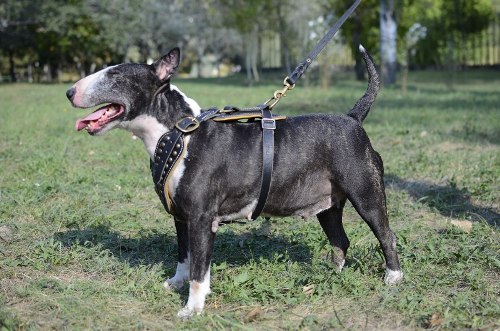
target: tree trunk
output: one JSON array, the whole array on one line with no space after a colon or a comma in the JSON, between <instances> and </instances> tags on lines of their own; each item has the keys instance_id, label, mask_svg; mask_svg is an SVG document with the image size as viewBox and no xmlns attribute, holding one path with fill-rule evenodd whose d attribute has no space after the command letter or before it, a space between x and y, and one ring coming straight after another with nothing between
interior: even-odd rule
<instances>
[{"instance_id":1,"label":"tree trunk","mask_svg":"<svg viewBox=\"0 0 500 331\"><path fill-rule=\"evenodd\" d=\"M397 24L395 14L395 0L381 0L380 13L380 43L381 65L381 70L382 80L385 85L393 85L396 81L397 59L397 46L396 42L397 38Z\"/></svg>"},{"instance_id":2,"label":"tree trunk","mask_svg":"<svg viewBox=\"0 0 500 331\"><path fill-rule=\"evenodd\" d=\"M322 56L318 58L319 66L319 75L320 87L323 89L327 89L330 87L331 83L332 56L326 52Z\"/></svg>"},{"instance_id":3,"label":"tree trunk","mask_svg":"<svg viewBox=\"0 0 500 331\"><path fill-rule=\"evenodd\" d=\"M250 45L247 38L245 54L245 66L246 70L247 78L248 83L252 84L252 79L251 60L251 52Z\"/></svg>"},{"instance_id":4,"label":"tree trunk","mask_svg":"<svg viewBox=\"0 0 500 331\"><path fill-rule=\"evenodd\" d=\"M59 80L59 65L56 63L51 61L49 69L50 69L51 73L51 82L55 82L54 81L58 82Z\"/></svg>"},{"instance_id":5,"label":"tree trunk","mask_svg":"<svg viewBox=\"0 0 500 331\"><path fill-rule=\"evenodd\" d=\"M199 40L197 43L196 52L197 50L197 61L198 71L197 78L201 78L203 77L202 70L203 62L203 58L205 51L206 47L204 42Z\"/></svg>"},{"instance_id":6,"label":"tree trunk","mask_svg":"<svg viewBox=\"0 0 500 331\"><path fill-rule=\"evenodd\" d=\"M356 80L361 81L365 81L365 66L363 61L362 60L361 55L359 55L357 54L355 58L355 70Z\"/></svg>"},{"instance_id":7,"label":"tree trunk","mask_svg":"<svg viewBox=\"0 0 500 331\"><path fill-rule=\"evenodd\" d=\"M407 93L408 80L409 66L409 61L410 61L409 57L410 51L407 49L405 49L403 57L402 66L401 88L404 95L408 94Z\"/></svg>"},{"instance_id":8,"label":"tree trunk","mask_svg":"<svg viewBox=\"0 0 500 331\"><path fill-rule=\"evenodd\" d=\"M9 69L11 80L11 82L16 82L17 80L15 69L14 57L14 53L13 50L9 50Z\"/></svg>"},{"instance_id":9,"label":"tree trunk","mask_svg":"<svg viewBox=\"0 0 500 331\"><path fill-rule=\"evenodd\" d=\"M292 74L292 70L289 49L286 43L284 47L284 59L285 71L287 74L287 76L290 76Z\"/></svg>"},{"instance_id":10,"label":"tree trunk","mask_svg":"<svg viewBox=\"0 0 500 331\"><path fill-rule=\"evenodd\" d=\"M353 45L352 50L355 55L355 76L358 81L365 81L365 66L363 62L362 57L359 51L359 47L361 40L361 24L360 20L358 16L354 16L353 18L355 21L355 29L353 33L352 42L353 40Z\"/></svg>"},{"instance_id":11,"label":"tree trunk","mask_svg":"<svg viewBox=\"0 0 500 331\"><path fill-rule=\"evenodd\" d=\"M251 34L251 45L250 49L251 57L251 68L254 81L258 82L260 79L258 68L259 46L258 34L257 27L255 26Z\"/></svg>"},{"instance_id":12,"label":"tree trunk","mask_svg":"<svg viewBox=\"0 0 500 331\"><path fill-rule=\"evenodd\" d=\"M286 22L283 14L281 10L282 8L281 6L277 6L276 10L277 10L278 21L279 25L279 33L280 43L282 54L282 68L286 72L288 76L291 75L292 70L291 66L289 46L287 35L287 31L288 31Z\"/></svg>"},{"instance_id":13,"label":"tree trunk","mask_svg":"<svg viewBox=\"0 0 500 331\"><path fill-rule=\"evenodd\" d=\"M258 50L259 45L258 40L258 32L256 26L247 36L245 43L246 44L245 61L247 76L247 78L250 84L259 81L260 77L257 66L258 62L259 48Z\"/></svg>"},{"instance_id":14,"label":"tree trunk","mask_svg":"<svg viewBox=\"0 0 500 331\"><path fill-rule=\"evenodd\" d=\"M46 63L43 68L43 69L45 76L45 80L46 82L50 82L52 81L52 77L51 75L52 71L50 67L51 66L50 63Z\"/></svg>"},{"instance_id":15,"label":"tree trunk","mask_svg":"<svg viewBox=\"0 0 500 331\"><path fill-rule=\"evenodd\" d=\"M29 60L28 67L28 82L31 83L33 82L33 65L31 61L32 60Z\"/></svg>"}]
</instances>

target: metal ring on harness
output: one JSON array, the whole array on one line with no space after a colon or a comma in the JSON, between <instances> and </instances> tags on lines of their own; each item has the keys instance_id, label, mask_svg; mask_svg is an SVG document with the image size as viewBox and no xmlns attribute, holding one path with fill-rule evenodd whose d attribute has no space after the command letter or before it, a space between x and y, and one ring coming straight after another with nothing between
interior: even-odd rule
<instances>
[{"instance_id":1,"label":"metal ring on harness","mask_svg":"<svg viewBox=\"0 0 500 331\"><path fill-rule=\"evenodd\" d=\"M175 126L178 130L184 133L189 133L195 130L199 127L200 123L198 119L194 117L191 116L183 118L176 123Z\"/></svg>"}]
</instances>

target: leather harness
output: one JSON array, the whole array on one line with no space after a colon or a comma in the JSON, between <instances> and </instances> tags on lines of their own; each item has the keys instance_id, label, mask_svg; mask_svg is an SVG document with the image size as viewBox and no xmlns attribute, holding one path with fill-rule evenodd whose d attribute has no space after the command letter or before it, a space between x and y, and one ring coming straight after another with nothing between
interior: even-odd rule
<instances>
[{"instance_id":1,"label":"leather harness","mask_svg":"<svg viewBox=\"0 0 500 331\"><path fill-rule=\"evenodd\" d=\"M274 92L273 96L262 105L246 109L239 109L235 107L227 107L223 109L211 108L207 110L202 110L201 114L195 117L187 117L179 120L173 129L162 136L158 141L153 158L150 162L150 167L156 192L167 212L174 215L175 207L168 188L168 183L178 163L185 153L185 137L195 131L201 123L211 119L217 122L237 121L244 119L251 121L260 119L262 131L262 167L261 186L257 204L251 216L252 221L256 219L264 209L270 189L273 169L274 155L274 131L276 127L276 120L284 119L284 116L276 116L271 113L272 108L285 96L287 91L293 89L297 80L298 80L321 51L334 36L341 26L358 6L361 0L356 0L350 7L329 30L308 55L283 82L284 87ZM155 96L164 88L160 87Z\"/></svg>"},{"instance_id":2,"label":"leather harness","mask_svg":"<svg viewBox=\"0 0 500 331\"><path fill-rule=\"evenodd\" d=\"M166 211L171 214L175 213L174 203L170 195L168 184L170 178L179 161L181 160L185 152L185 145L184 140L187 135L195 131L201 123L210 119L219 122L225 122L236 121L244 119L251 120L260 119L263 135L262 173L261 188L256 208L252 214L252 219L256 219L262 211L265 205L269 191L272 177L274 154L274 131L276 127L275 121L285 119L285 116L272 115L270 110L267 106L263 105L255 108L241 110L233 107L227 107L222 110L214 108L202 111L202 113L196 117L187 117L180 120L176 125L174 129L164 134L158 141L153 158L150 163L150 167L156 192L158 195ZM260 108L260 114L255 111Z\"/></svg>"}]
</instances>

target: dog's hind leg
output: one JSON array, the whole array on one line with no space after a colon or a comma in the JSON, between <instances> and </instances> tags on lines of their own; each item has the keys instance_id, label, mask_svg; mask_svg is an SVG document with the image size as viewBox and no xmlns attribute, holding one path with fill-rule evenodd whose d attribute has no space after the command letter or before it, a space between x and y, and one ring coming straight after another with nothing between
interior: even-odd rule
<instances>
[{"instance_id":1,"label":"dog's hind leg","mask_svg":"<svg viewBox=\"0 0 500 331\"><path fill-rule=\"evenodd\" d=\"M178 251L178 261L175 275L171 278L167 279L164 283L164 287L167 289L175 288L176 289L180 289L189 278L190 262L189 250L188 233L188 228L187 223L176 220L175 225L177 237Z\"/></svg>"},{"instance_id":2,"label":"dog's hind leg","mask_svg":"<svg viewBox=\"0 0 500 331\"><path fill-rule=\"evenodd\" d=\"M358 174L359 181L355 185L351 185L351 189L346 191L349 199L358 213L369 226L380 243L386 262L386 274L384 280L386 284L395 284L401 282L403 278L403 274L401 270L399 261L396 250L396 236L389 227L386 205L386 199L384 185L382 175L370 173L371 174Z\"/></svg>"},{"instance_id":3,"label":"dog's hind leg","mask_svg":"<svg viewBox=\"0 0 500 331\"><path fill-rule=\"evenodd\" d=\"M213 249L215 234L211 229L213 220L205 215L197 219L188 223L188 230L190 253L190 285L188 301L185 307L178 312L178 317L184 318L201 313L204 307L206 295L210 294L210 265Z\"/></svg>"},{"instance_id":4,"label":"dog's hind leg","mask_svg":"<svg viewBox=\"0 0 500 331\"><path fill-rule=\"evenodd\" d=\"M349 241L342 224L342 214L345 203L345 199L337 204L326 210L321 212L317 216L321 226L327 236L330 243L333 247L333 252L332 261L337 265L339 272L343 268L348 247L349 247Z\"/></svg>"}]
</instances>

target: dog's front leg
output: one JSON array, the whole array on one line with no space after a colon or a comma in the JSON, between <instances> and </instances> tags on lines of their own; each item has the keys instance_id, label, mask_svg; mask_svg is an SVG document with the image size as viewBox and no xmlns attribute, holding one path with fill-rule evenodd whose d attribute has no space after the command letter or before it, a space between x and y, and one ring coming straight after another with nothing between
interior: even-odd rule
<instances>
[{"instance_id":1,"label":"dog's front leg","mask_svg":"<svg viewBox=\"0 0 500 331\"><path fill-rule=\"evenodd\" d=\"M201 313L204 307L206 295L210 294L210 265L213 248L215 233L211 231L212 221L208 216L202 216L197 220L188 222L188 229L190 253L190 285L188 301L185 307L178 312L178 317L184 318Z\"/></svg>"},{"instance_id":2,"label":"dog's front leg","mask_svg":"<svg viewBox=\"0 0 500 331\"><path fill-rule=\"evenodd\" d=\"M178 289L182 288L184 284L189 278L190 264L190 260L188 234L188 227L187 222L183 222L175 219L175 225L177 237L178 251L178 261L175 275L171 278L167 279L164 283L164 287L169 290L173 288Z\"/></svg>"}]
</instances>

